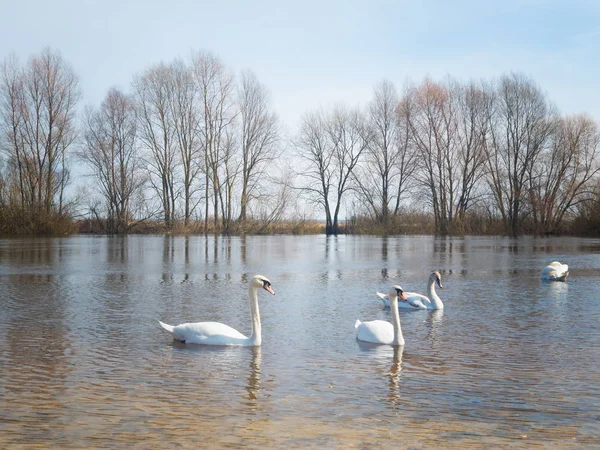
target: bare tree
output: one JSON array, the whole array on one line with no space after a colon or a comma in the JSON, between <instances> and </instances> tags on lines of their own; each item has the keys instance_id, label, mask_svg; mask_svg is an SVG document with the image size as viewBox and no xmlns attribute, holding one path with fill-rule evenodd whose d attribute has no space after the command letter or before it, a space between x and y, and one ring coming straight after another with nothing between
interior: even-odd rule
<instances>
[{"instance_id":1,"label":"bare tree","mask_svg":"<svg viewBox=\"0 0 600 450\"><path fill-rule=\"evenodd\" d=\"M484 172L486 132L488 124L486 112L486 107L491 100L484 89L478 87L473 83L463 85L449 78L445 83L437 83L427 79L417 88L411 90L402 104L402 115L408 124L409 135L420 155L420 167L418 181L430 199L434 215L436 232L443 235L462 231L465 214L481 192L479 188Z\"/></svg>"},{"instance_id":2,"label":"bare tree","mask_svg":"<svg viewBox=\"0 0 600 450\"><path fill-rule=\"evenodd\" d=\"M350 181L363 153L372 139L372 132L364 115L358 110L353 110L349 111L341 109L336 109L333 114L328 128L331 142L333 143L334 154L336 166L335 205L331 227L330 234L337 234L339 231L339 214L342 203L342 198L347 191L351 188Z\"/></svg>"},{"instance_id":3,"label":"bare tree","mask_svg":"<svg viewBox=\"0 0 600 450\"><path fill-rule=\"evenodd\" d=\"M64 189L69 179L66 155L76 136L75 123L75 107L80 98L79 82L71 67L64 60L60 54L47 48L40 55L32 57L24 68L20 68L16 58L11 58L2 64L0 81L1 85L1 127L4 131L2 142L2 148L9 158L9 164L16 170L15 182L18 187L20 208L37 221L45 221L52 213L63 214L64 198Z\"/></svg>"},{"instance_id":4,"label":"bare tree","mask_svg":"<svg viewBox=\"0 0 600 450\"><path fill-rule=\"evenodd\" d=\"M529 193L535 232L544 234L557 232L566 214L581 202L590 200L592 196L594 183L592 182L600 169L598 158L600 137L597 124L585 115L560 118L550 138L550 143L540 156L538 163L533 165L529 177Z\"/></svg>"},{"instance_id":5,"label":"bare tree","mask_svg":"<svg viewBox=\"0 0 600 450\"><path fill-rule=\"evenodd\" d=\"M214 228L218 230L220 202L220 195L219 191L221 184L220 173L223 163L224 139L226 131L231 125L235 117L233 94L234 85L232 76L219 59L210 53L198 52L192 57L193 73L199 95L202 112L201 119L201 130L204 153L204 170L207 180L205 188L206 205L205 216L205 231L207 230L209 209L209 189L212 189L213 212Z\"/></svg>"},{"instance_id":6,"label":"bare tree","mask_svg":"<svg viewBox=\"0 0 600 450\"><path fill-rule=\"evenodd\" d=\"M236 156L236 151L238 148L233 130L226 130L222 140L223 149L222 150L222 163L220 168L223 176L219 177L222 181L218 191L221 208L221 214L223 229L224 233L229 233L231 225L233 221L233 213L235 190L240 170L240 163Z\"/></svg>"},{"instance_id":7,"label":"bare tree","mask_svg":"<svg viewBox=\"0 0 600 450\"><path fill-rule=\"evenodd\" d=\"M554 115L544 95L532 81L522 75L513 73L502 77L498 85L494 107L488 110L489 134L487 149L488 183L507 232L514 237L520 234L522 222L528 198L528 189L529 177L551 134L555 122Z\"/></svg>"},{"instance_id":8,"label":"bare tree","mask_svg":"<svg viewBox=\"0 0 600 450\"><path fill-rule=\"evenodd\" d=\"M400 100L396 110L397 123L396 130L396 137L398 152L397 158L395 162L396 176L394 184L395 188L395 204L393 213L396 217L400 212L401 201L409 194L416 184L416 179L415 174L419 167L418 151L411 136L410 118L412 113L410 105L410 101L409 94L405 93Z\"/></svg>"},{"instance_id":9,"label":"bare tree","mask_svg":"<svg viewBox=\"0 0 600 450\"><path fill-rule=\"evenodd\" d=\"M355 183L360 197L364 204L368 206L374 218L381 223L387 223L390 214L398 214L401 201L409 188L411 178L416 168L416 154L410 145L406 114L408 110L400 108L400 100L393 84L388 81L384 81L375 87L374 98L369 105L368 111L372 136L365 154L364 162L355 172Z\"/></svg>"},{"instance_id":10,"label":"bare tree","mask_svg":"<svg viewBox=\"0 0 600 450\"><path fill-rule=\"evenodd\" d=\"M265 195L257 198L252 207L252 214L260 221L261 225L257 232L259 234L263 234L269 232L269 228L273 225L283 221L286 211L292 199L290 187L286 178L282 179L276 180L269 185L270 191Z\"/></svg>"},{"instance_id":11,"label":"bare tree","mask_svg":"<svg viewBox=\"0 0 600 450\"><path fill-rule=\"evenodd\" d=\"M200 200L195 200L195 195L199 190L198 182L203 168L202 159L202 141L200 133L200 100L191 71L182 61L175 61L170 67L172 82L168 84L171 91L168 96L170 103L170 115L173 121L173 136L180 154L183 198L183 214L185 226L189 224L190 216Z\"/></svg>"},{"instance_id":12,"label":"bare tree","mask_svg":"<svg viewBox=\"0 0 600 450\"><path fill-rule=\"evenodd\" d=\"M456 160L459 172L456 220L464 224L465 214L480 195L481 191L481 181L485 173L486 150L486 141L489 123L486 119L486 110L493 100L493 95L485 85L479 86L472 82L466 85L460 85L453 81L450 88L456 92L458 117L457 140L458 138Z\"/></svg>"},{"instance_id":13,"label":"bare tree","mask_svg":"<svg viewBox=\"0 0 600 450\"><path fill-rule=\"evenodd\" d=\"M174 93L173 82L173 72L167 65L159 64L146 71L142 76L135 79L133 85L138 121L138 135L142 144L149 152L150 156L147 160L150 176L149 181L160 198L165 225L170 228L174 225L176 202L178 194L175 183L176 177L175 172L179 163L177 138L172 106Z\"/></svg>"},{"instance_id":14,"label":"bare tree","mask_svg":"<svg viewBox=\"0 0 600 450\"><path fill-rule=\"evenodd\" d=\"M131 204L137 194L141 190L143 183L136 139L136 122L135 107L131 99L116 89L111 89L99 109L88 108L85 112L83 142L79 155L82 160L89 165L92 170L93 176L99 181L99 189L105 201L107 216L107 227L106 231L110 234L125 234L129 229L130 222L133 218Z\"/></svg>"},{"instance_id":15,"label":"bare tree","mask_svg":"<svg viewBox=\"0 0 600 450\"><path fill-rule=\"evenodd\" d=\"M327 132L327 121L323 112L313 112L305 115L302 120L298 136L295 143L299 158L304 162L306 167L298 171L303 182L302 191L309 200L322 207L325 215L326 229L331 231L333 222L330 201L330 194L334 181L334 157L333 148Z\"/></svg>"},{"instance_id":16,"label":"bare tree","mask_svg":"<svg viewBox=\"0 0 600 450\"><path fill-rule=\"evenodd\" d=\"M410 94L407 105L411 112L406 116L409 124L411 138L420 154L421 166L419 182L429 195L434 215L436 233L444 235L452 232L452 225L456 211L455 202L457 175L457 162L455 157L457 150L457 116L456 105L447 86L426 79L421 85Z\"/></svg>"},{"instance_id":17,"label":"bare tree","mask_svg":"<svg viewBox=\"0 0 600 450\"><path fill-rule=\"evenodd\" d=\"M307 167L303 174L306 180L302 190L314 201L323 207L326 218L326 234L335 234L339 233L339 215L344 196L352 187L350 181L363 153L366 149L371 139L370 128L364 115L359 110L348 110L337 108L327 117L319 113L306 116L302 123L297 143L300 157L307 163Z\"/></svg>"},{"instance_id":18,"label":"bare tree","mask_svg":"<svg viewBox=\"0 0 600 450\"><path fill-rule=\"evenodd\" d=\"M354 176L359 195L370 208L376 220L382 223L387 223L390 211L390 203L393 199L392 184L395 174L396 164L399 154L397 147L398 142L397 131L396 109L399 102L397 93L392 83L383 80L374 90L374 98L369 105L368 110L373 136L365 153L364 163L355 170Z\"/></svg>"},{"instance_id":19,"label":"bare tree","mask_svg":"<svg viewBox=\"0 0 600 450\"><path fill-rule=\"evenodd\" d=\"M265 86L260 83L253 72L243 72L241 79L241 83L238 89L238 100L240 111L241 133L241 150L242 156L241 178L242 188L241 192L239 221L246 220L248 205L252 199L259 196L260 180L265 174L265 167L276 158L278 151L277 145L280 137L277 115L269 111L268 98L268 92Z\"/></svg>"}]
</instances>

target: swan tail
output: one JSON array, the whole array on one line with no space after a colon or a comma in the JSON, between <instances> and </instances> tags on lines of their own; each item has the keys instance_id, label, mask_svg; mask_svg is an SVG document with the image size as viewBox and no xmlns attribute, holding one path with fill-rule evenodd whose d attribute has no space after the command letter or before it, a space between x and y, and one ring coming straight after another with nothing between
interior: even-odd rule
<instances>
[{"instance_id":1,"label":"swan tail","mask_svg":"<svg viewBox=\"0 0 600 450\"><path fill-rule=\"evenodd\" d=\"M376 294L381 300L385 308L390 306L389 303L388 295L380 292L376 292Z\"/></svg>"},{"instance_id":2,"label":"swan tail","mask_svg":"<svg viewBox=\"0 0 600 450\"><path fill-rule=\"evenodd\" d=\"M167 324L160 321L158 321L160 325L160 326L173 335L174 333L174 326L170 325Z\"/></svg>"},{"instance_id":3,"label":"swan tail","mask_svg":"<svg viewBox=\"0 0 600 450\"><path fill-rule=\"evenodd\" d=\"M357 319L355 323L355 329L357 329L360 325L362 323L361 321Z\"/></svg>"}]
</instances>

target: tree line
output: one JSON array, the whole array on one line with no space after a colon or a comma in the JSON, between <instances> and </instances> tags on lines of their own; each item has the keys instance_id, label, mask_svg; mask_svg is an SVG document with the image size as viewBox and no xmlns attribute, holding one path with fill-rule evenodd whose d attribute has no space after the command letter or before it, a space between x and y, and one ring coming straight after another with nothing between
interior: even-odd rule
<instances>
[{"instance_id":1,"label":"tree line","mask_svg":"<svg viewBox=\"0 0 600 450\"><path fill-rule=\"evenodd\" d=\"M484 221L500 224L496 231L515 236L527 232L542 234L561 232L576 219L593 218L599 207L599 125L585 114L562 116L535 82L521 74L509 73L494 81L462 82L452 79L405 84L400 94L389 80L376 85L371 101L363 107L335 106L305 113L295 134L286 137L282 123L270 104L268 88L249 70L236 76L217 56L207 52L194 52L189 59L156 64L133 78L127 91L110 88L101 104L78 109L82 96L77 75L59 53L47 48L21 65L14 55L5 59L0 67L0 232L55 232L83 213L109 234L127 234L143 223L160 221L166 230L230 233L304 216L297 204L310 205L311 213L325 218L325 233L332 234L352 230L351 224L361 219L389 233L416 213L431 217L433 233L444 235L476 231L472 224ZM66 195L74 164L84 165L92 182L74 194Z\"/></svg>"},{"instance_id":2,"label":"tree line","mask_svg":"<svg viewBox=\"0 0 600 450\"><path fill-rule=\"evenodd\" d=\"M392 83L385 81L376 86L373 98L365 110L339 108L311 113L304 117L296 143L298 154L306 163L298 173L304 193L324 210L328 232L338 233L340 204L347 195L355 202L355 216L365 216L382 225L405 216L409 205L425 208L432 216L436 235L468 233L471 217L501 223L501 233L516 236L525 231L538 234L560 233L565 222L599 206L599 127L588 115L561 116L534 82L521 74L510 73L495 82L460 82L451 78L438 82L426 79L419 84L408 85L400 96Z\"/></svg>"}]
</instances>

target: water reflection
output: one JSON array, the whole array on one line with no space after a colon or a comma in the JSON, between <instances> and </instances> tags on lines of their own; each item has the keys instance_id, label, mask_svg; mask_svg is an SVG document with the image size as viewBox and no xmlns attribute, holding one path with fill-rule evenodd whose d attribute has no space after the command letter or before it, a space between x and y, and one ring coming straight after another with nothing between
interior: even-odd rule
<instances>
[{"instance_id":1,"label":"water reflection","mask_svg":"<svg viewBox=\"0 0 600 450\"><path fill-rule=\"evenodd\" d=\"M62 277L53 275L19 274L4 278L1 283L6 290L7 295L2 295L0 310L0 326L3 332L3 343L0 347L1 380L0 387L1 396L0 404L1 416L5 419L3 433L14 433L22 439L40 439L44 433L42 429L22 426L18 418L27 417L50 425L61 418L61 413L67 406L63 399L73 367L72 359L73 349L71 344L68 309L68 296L58 287L65 281ZM36 251L15 255L20 261L27 260L35 264L53 259L57 254L54 248L48 251ZM0 436L0 448L4 440Z\"/></svg>"},{"instance_id":2,"label":"water reflection","mask_svg":"<svg viewBox=\"0 0 600 450\"><path fill-rule=\"evenodd\" d=\"M246 236L245 234L241 236L240 237L240 259L242 264L246 266L247 260L247 245Z\"/></svg>"},{"instance_id":3,"label":"water reflection","mask_svg":"<svg viewBox=\"0 0 600 450\"><path fill-rule=\"evenodd\" d=\"M181 283L185 283L189 281L190 275L190 238L187 234L184 238L184 265L185 269L183 277Z\"/></svg>"},{"instance_id":4,"label":"water reflection","mask_svg":"<svg viewBox=\"0 0 600 450\"><path fill-rule=\"evenodd\" d=\"M170 284L173 282L173 278L172 267L174 263L175 259L175 248L174 241L175 237L171 235L165 235L163 238L163 253L162 257L163 265L162 279L161 283L166 284Z\"/></svg>"},{"instance_id":5,"label":"water reflection","mask_svg":"<svg viewBox=\"0 0 600 450\"><path fill-rule=\"evenodd\" d=\"M261 389L261 373L260 368L262 357L262 351L260 346L255 347L251 347L250 349L252 357L250 361L249 368L249 374L248 381L246 389L248 393L248 399L253 401L258 399L258 395ZM256 401L253 406L257 406Z\"/></svg>"},{"instance_id":6,"label":"water reflection","mask_svg":"<svg viewBox=\"0 0 600 450\"><path fill-rule=\"evenodd\" d=\"M388 259L388 252L389 238L386 236L382 238L381 255L381 259L384 264L381 270L381 281L388 281L389 278L388 271L387 263Z\"/></svg>"},{"instance_id":7,"label":"water reflection","mask_svg":"<svg viewBox=\"0 0 600 450\"><path fill-rule=\"evenodd\" d=\"M201 428L203 441L215 447L336 448L393 448L400 441L414 447L497 448L515 446L521 433L529 436L521 448L570 446L574 435L580 447L597 447L600 428L596 419L600 386L590 380L600 379L600 315L599 240L508 238L352 237L299 236L293 237L137 236L106 238L80 236L75 238L0 240L0 389L0 447L144 447L166 439L173 447L192 448ZM174 323L202 320L226 323L243 332L248 330L247 278L258 272L269 276L278 288L277 296L261 303L264 336L262 347L205 349L172 342L156 324L158 317ZM390 321L390 311L382 308L373 291L398 282L410 291L423 292L425 278L435 268L444 275L443 311L401 313L405 347L382 346L355 341L352 325L357 317ZM543 283L539 276L540 268L557 258L575 268L567 283Z\"/></svg>"},{"instance_id":8,"label":"water reflection","mask_svg":"<svg viewBox=\"0 0 600 450\"><path fill-rule=\"evenodd\" d=\"M377 373L372 376L381 376L382 382L384 379L388 387L387 400L395 407L401 405L402 401L402 396L400 391L401 383L402 359L405 346L392 346L376 344L357 340L357 343L361 351L366 353L369 359L365 361L377 368Z\"/></svg>"},{"instance_id":9,"label":"water reflection","mask_svg":"<svg viewBox=\"0 0 600 450\"><path fill-rule=\"evenodd\" d=\"M190 381L178 378L191 370L196 372L195 383L199 383L199 388L207 393L210 398L217 397L230 386L236 386L240 388L239 402L247 412L257 412L261 410L261 399L268 398L269 394L261 395L262 385L261 365L262 361L262 350L261 346L246 347L210 346L187 344L172 339L169 345L175 353L171 355L172 361L178 361L180 365L177 369L178 374L173 374L175 383L186 383ZM232 402L233 398L222 398L223 402Z\"/></svg>"},{"instance_id":10,"label":"water reflection","mask_svg":"<svg viewBox=\"0 0 600 450\"><path fill-rule=\"evenodd\" d=\"M388 260L388 252L389 238L386 236L382 238L381 247L381 258L384 263Z\"/></svg>"},{"instance_id":11,"label":"water reflection","mask_svg":"<svg viewBox=\"0 0 600 450\"><path fill-rule=\"evenodd\" d=\"M106 262L110 265L116 263L125 264L127 261L128 251L127 242L128 244L127 236L110 236L106 241Z\"/></svg>"},{"instance_id":12,"label":"water reflection","mask_svg":"<svg viewBox=\"0 0 600 450\"><path fill-rule=\"evenodd\" d=\"M20 239L7 242L0 252L0 261L4 264L10 267L16 267L33 265L37 266L44 265L49 265L57 260L57 253L56 251L58 247L54 246L52 241L43 238L35 241Z\"/></svg>"},{"instance_id":13,"label":"water reflection","mask_svg":"<svg viewBox=\"0 0 600 450\"><path fill-rule=\"evenodd\" d=\"M444 313L444 309L439 310L434 310L429 312L426 320L425 321L425 325L428 330L427 333L427 338L435 343L441 339L439 331L441 330Z\"/></svg>"},{"instance_id":14,"label":"water reflection","mask_svg":"<svg viewBox=\"0 0 600 450\"><path fill-rule=\"evenodd\" d=\"M404 348L404 346L393 346L393 357L391 366L388 374L389 384L388 382L389 390L389 401L394 406L400 406L402 402L402 398L400 390L400 377L402 369L402 359Z\"/></svg>"}]
</instances>

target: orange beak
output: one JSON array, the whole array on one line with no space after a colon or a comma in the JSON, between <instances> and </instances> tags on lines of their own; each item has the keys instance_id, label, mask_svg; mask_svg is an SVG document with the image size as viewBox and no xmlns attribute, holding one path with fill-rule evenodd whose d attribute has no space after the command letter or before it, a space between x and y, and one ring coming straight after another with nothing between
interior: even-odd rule
<instances>
[{"instance_id":1,"label":"orange beak","mask_svg":"<svg viewBox=\"0 0 600 450\"><path fill-rule=\"evenodd\" d=\"M273 289L272 289L270 285L264 285L263 288L270 293L270 294L275 295L275 293Z\"/></svg>"}]
</instances>

